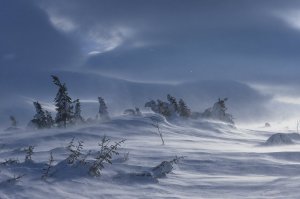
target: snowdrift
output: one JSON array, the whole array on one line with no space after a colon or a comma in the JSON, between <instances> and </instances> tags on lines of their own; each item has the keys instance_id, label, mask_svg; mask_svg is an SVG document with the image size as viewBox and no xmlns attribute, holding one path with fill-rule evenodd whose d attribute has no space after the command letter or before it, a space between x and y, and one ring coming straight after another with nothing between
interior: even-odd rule
<instances>
[{"instance_id":1,"label":"snowdrift","mask_svg":"<svg viewBox=\"0 0 300 199\"><path fill-rule=\"evenodd\" d=\"M232 128L228 124L200 120L182 121L168 121L159 115L150 113L142 116L131 116L125 115L111 118L110 121L65 129L4 131L0 132L0 198L8 199L21 198L43 198L47 196L54 198L161 198L234 198L259 198L263 196L269 198L299 198L300 180L299 153L294 152L300 150L299 145L295 144L291 145L287 148L277 147L257 147L258 144L265 141L265 135L258 132ZM92 176L88 174L89 167L99 150L99 143L105 134L114 143L126 139L119 149L119 155L112 155L112 164L105 163L100 176ZM75 136L75 141L83 141L82 154L91 154L85 158L86 164L80 164L81 157L70 166L65 160L71 153L67 148L68 144ZM42 179L43 171L47 167L51 151L54 160L47 179ZM25 154L24 149L31 145L35 147L30 161L25 161ZM157 130L152 124L155 120L158 124L165 141L163 146ZM297 144L298 135L290 133L290 139ZM176 156L183 157L175 165L173 161Z\"/></svg>"}]
</instances>

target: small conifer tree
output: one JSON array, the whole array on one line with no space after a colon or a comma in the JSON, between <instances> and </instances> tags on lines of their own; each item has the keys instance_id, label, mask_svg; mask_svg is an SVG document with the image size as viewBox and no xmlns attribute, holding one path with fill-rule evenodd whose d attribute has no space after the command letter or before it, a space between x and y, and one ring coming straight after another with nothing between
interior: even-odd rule
<instances>
[{"instance_id":1,"label":"small conifer tree","mask_svg":"<svg viewBox=\"0 0 300 199\"><path fill-rule=\"evenodd\" d=\"M73 118L76 124L77 123L84 122L84 120L82 116L81 115L81 105L79 99L78 99L73 102L75 105L74 115Z\"/></svg>"},{"instance_id":2,"label":"small conifer tree","mask_svg":"<svg viewBox=\"0 0 300 199\"><path fill-rule=\"evenodd\" d=\"M179 106L179 113L181 117L185 117L186 118L190 117L191 113L190 109L188 108L185 102L181 99L180 99L178 104Z\"/></svg>"},{"instance_id":3,"label":"small conifer tree","mask_svg":"<svg viewBox=\"0 0 300 199\"><path fill-rule=\"evenodd\" d=\"M56 99L54 99L57 112L56 116L55 121L59 127L66 127L68 123L72 120L73 114L73 109L71 97L68 94L66 85L61 83L58 77L54 76L52 76L53 82L58 88L59 89L55 98Z\"/></svg>"},{"instance_id":4,"label":"small conifer tree","mask_svg":"<svg viewBox=\"0 0 300 199\"><path fill-rule=\"evenodd\" d=\"M50 157L48 162L45 166L45 168L43 168L43 174L41 178L45 180L49 177L51 168L53 167L54 158L53 157L52 152L50 152Z\"/></svg>"},{"instance_id":5,"label":"small conifer tree","mask_svg":"<svg viewBox=\"0 0 300 199\"><path fill-rule=\"evenodd\" d=\"M46 121L48 129L49 128L53 127L55 123L50 112L49 111L45 111Z\"/></svg>"},{"instance_id":6,"label":"small conifer tree","mask_svg":"<svg viewBox=\"0 0 300 199\"><path fill-rule=\"evenodd\" d=\"M112 156L115 155L119 155L118 149L121 144L122 143L126 141L124 140L122 140L114 144L110 144L110 139L109 139L105 136L104 136L101 141L101 143L99 143L100 149L97 156L89 169L89 174L92 176L99 176L101 175L101 171L104 167L104 164L107 163L112 164Z\"/></svg>"},{"instance_id":7,"label":"small conifer tree","mask_svg":"<svg viewBox=\"0 0 300 199\"><path fill-rule=\"evenodd\" d=\"M169 94L167 95L167 99L172 106L175 112L179 112L179 109L178 104L176 98L172 96Z\"/></svg>"},{"instance_id":8,"label":"small conifer tree","mask_svg":"<svg viewBox=\"0 0 300 199\"><path fill-rule=\"evenodd\" d=\"M160 100L157 100L158 112L159 113L166 117L172 116L171 115L171 111L170 111L168 106L167 103Z\"/></svg>"},{"instance_id":9,"label":"small conifer tree","mask_svg":"<svg viewBox=\"0 0 300 199\"><path fill-rule=\"evenodd\" d=\"M99 115L102 120L108 120L110 119L109 114L107 109L108 109L106 104L103 98L102 97L98 97L99 105Z\"/></svg>"},{"instance_id":10,"label":"small conifer tree","mask_svg":"<svg viewBox=\"0 0 300 199\"><path fill-rule=\"evenodd\" d=\"M70 142L68 146L67 145L67 149L68 149L70 153L67 159L68 164L74 164L77 160L82 154L81 152L83 148L83 141L78 141L78 145L75 145L74 143L74 139L76 138L73 138Z\"/></svg>"},{"instance_id":11,"label":"small conifer tree","mask_svg":"<svg viewBox=\"0 0 300 199\"><path fill-rule=\"evenodd\" d=\"M35 113L34 118L30 121L38 128L44 128L48 127L47 124L48 126L47 122L47 118L44 111L43 110L41 104L38 102L33 102L34 106L36 110L36 115Z\"/></svg>"},{"instance_id":12,"label":"small conifer tree","mask_svg":"<svg viewBox=\"0 0 300 199\"><path fill-rule=\"evenodd\" d=\"M34 152L33 153L34 147L35 146L29 146L28 148L24 149L25 154L26 152L25 158L25 162L29 162L32 161L32 156Z\"/></svg>"}]
</instances>

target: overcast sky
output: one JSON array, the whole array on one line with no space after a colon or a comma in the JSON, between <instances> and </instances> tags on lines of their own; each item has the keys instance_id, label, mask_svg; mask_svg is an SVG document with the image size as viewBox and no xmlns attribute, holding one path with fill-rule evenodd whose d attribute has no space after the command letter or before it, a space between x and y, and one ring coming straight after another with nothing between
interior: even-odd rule
<instances>
[{"instance_id":1,"label":"overcast sky","mask_svg":"<svg viewBox=\"0 0 300 199\"><path fill-rule=\"evenodd\" d=\"M213 80L222 80L235 81L249 85L259 92L263 92L284 103L300 104L300 1L283 0L146 0L4 0L0 0L0 81L2 92L8 94L18 92L26 84L34 85L36 90L44 90L43 83L39 86L39 75L44 74L60 73L64 71L113 77L133 82L170 83L188 81Z\"/></svg>"}]
</instances>

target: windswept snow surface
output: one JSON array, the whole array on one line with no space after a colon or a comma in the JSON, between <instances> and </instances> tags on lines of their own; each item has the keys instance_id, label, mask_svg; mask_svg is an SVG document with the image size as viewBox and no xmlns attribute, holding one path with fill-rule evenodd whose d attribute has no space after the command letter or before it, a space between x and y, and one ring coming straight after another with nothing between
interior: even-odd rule
<instances>
[{"instance_id":1,"label":"windswept snow surface","mask_svg":"<svg viewBox=\"0 0 300 199\"><path fill-rule=\"evenodd\" d=\"M88 125L74 128L33 131L26 130L4 131L0 133L0 162L10 158L19 160L20 164L0 165L0 199L43 198L141 198L252 198L300 198L300 145L296 143L288 146L263 146L264 142L275 132L239 129L223 123L204 121L176 121L168 122L156 114L148 113L142 117L132 116L124 116L114 117L108 122ZM98 144L103 135L107 135L113 142L126 139L119 151L119 156L114 156L112 165L106 164L101 177L90 177L84 167L71 168L62 164L68 155L66 147L72 138L84 141L84 152L91 150L93 155L99 148ZM164 161L171 161L176 156L185 156L177 164L173 164L173 170L169 164L164 168L166 175L161 177L155 178L147 174ZM52 176L45 180L41 180L43 169L49 158L50 152L53 154L55 167L52 171ZM22 150L30 145L35 146L32 158L33 162L24 163L25 154ZM152 125L151 117L157 119L166 145L162 145L156 128ZM5 181L13 176L26 174L17 183L9 183Z\"/></svg>"}]
</instances>

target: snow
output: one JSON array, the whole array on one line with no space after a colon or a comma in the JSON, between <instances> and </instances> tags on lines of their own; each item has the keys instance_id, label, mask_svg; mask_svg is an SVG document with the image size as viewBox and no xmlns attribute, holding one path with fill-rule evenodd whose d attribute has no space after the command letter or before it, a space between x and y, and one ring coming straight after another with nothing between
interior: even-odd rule
<instances>
[{"instance_id":1,"label":"snow","mask_svg":"<svg viewBox=\"0 0 300 199\"><path fill-rule=\"evenodd\" d=\"M298 144L299 134L286 132L250 130L234 127L225 123L200 120L175 121L169 122L159 115L145 112L141 117L125 115L114 117L109 121L62 129L36 130L36 131L20 129L0 132L0 162L10 159L17 159L19 163L9 163L5 165L0 165L0 199L43 198L47 197L58 198L190 198L300 198L300 145ZM93 160L93 156L99 149L98 144L104 135L111 139L112 143L126 139L119 150L119 155L113 156L112 165L106 164L99 177L90 176L88 172L88 165L81 165L77 162L69 166L66 161L69 152L66 148L74 136L76 141L83 141L83 153L91 152L91 156L87 157L88 162ZM49 159L51 151L54 159L53 167L50 171L51 175L46 180L41 179L45 165ZM275 133L274 140L282 141L286 144L286 140L292 140L292 145L271 145L267 147L260 145ZM35 146L31 161L24 162L25 156L24 149L30 146ZM156 128L152 126L153 118L158 122L166 145L162 144ZM25 174L20 180L7 182L7 179ZM170 162L176 157L184 156L175 165Z\"/></svg>"}]
</instances>

